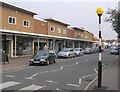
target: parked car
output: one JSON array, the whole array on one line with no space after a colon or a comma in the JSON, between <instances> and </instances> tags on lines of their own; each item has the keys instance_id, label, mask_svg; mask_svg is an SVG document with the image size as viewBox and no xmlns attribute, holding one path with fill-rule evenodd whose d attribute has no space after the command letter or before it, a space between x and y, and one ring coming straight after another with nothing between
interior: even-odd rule
<instances>
[{"instance_id":1,"label":"parked car","mask_svg":"<svg viewBox=\"0 0 120 92\"><path fill-rule=\"evenodd\" d=\"M91 54L92 52L90 48L85 48L84 50L84 54Z\"/></svg>"},{"instance_id":2,"label":"parked car","mask_svg":"<svg viewBox=\"0 0 120 92\"><path fill-rule=\"evenodd\" d=\"M44 64L48 65L52 63L57 63L55 61L56 57L55 52L51 50L40 50L37 54L32 57L29 62L31 64L29 65L40 64Z\"/></svg>"},{"instance_id":3,"label":"parked car","mask_svg":"<svg viewBox=\"0 0 120 92\"><path fill-rule=\"evenodd\" d=\"M60 57L65 58L75 57L75 53L73 48L65 48L58 53L58 58L62 58Z\"/></svg>"},{"instance_id":4,"label":"parked car","mask_svg":"<svg viewBox=\"0 0 120 92\"><path fill-rule=\"evenodd\" d=\"M75 48L74 51L76 56L84 55L84 52L82 48Z\"/></svg>"},{"instance_id":5,"label":"parked car","mask_svg":"<svg viewBox=\"0 0 120 92\"><path fill-rule=\"evenodd\" d=\"M118 55L119 54L119 50L118 47L112 47L111 50L111 54L117 54Z\"/></svg>"}]
</instances>

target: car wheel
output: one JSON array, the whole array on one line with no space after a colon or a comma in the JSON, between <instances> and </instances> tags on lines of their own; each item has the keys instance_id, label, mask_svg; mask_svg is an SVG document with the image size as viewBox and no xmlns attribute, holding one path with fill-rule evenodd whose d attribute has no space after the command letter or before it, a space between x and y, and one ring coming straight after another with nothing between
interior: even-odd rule
<instances>
[{"instance_id":1,"label":"car wheel","mask_svg":"<svg viewBox=\"0 0 120 92\"><path fill-rule=\"evenodd\" d=\"M31 64L30 62L29 66L33 65Z\"/></svg>"},{"instance_id":2,"label":"car wheel","mask_svg":"<svg viewBox=\"0 0 120 92\"><path fill-rule=\"evenodd\" d=\"M68 58L70 58L71 57L69 53Z\"/></svg>"},{"instance_id":3,"label":"car wheel","mask_svg":"<svg viewBox=\"0 0 120 92\"><path fill-rule=\"evenodd\" d=\"M48 66L50 63L50 61L48 59L46 63Z\"/></svg>"}]
</instances>

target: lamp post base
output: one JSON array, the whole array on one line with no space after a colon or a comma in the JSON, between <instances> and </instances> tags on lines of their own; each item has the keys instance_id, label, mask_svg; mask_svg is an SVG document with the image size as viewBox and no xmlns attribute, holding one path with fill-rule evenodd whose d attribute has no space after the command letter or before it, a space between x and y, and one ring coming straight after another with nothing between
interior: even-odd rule
<instances>
[{"instance_id":1,"label":"lamp post base","mask_svg":"<svg viewBox=\"0 0 120 92\"><path fill-rule=\"evenodd\" d=\"M98 88L101 88L102 82L102 62L100 60L98 63Z\"/></svg>"}]
</instances>

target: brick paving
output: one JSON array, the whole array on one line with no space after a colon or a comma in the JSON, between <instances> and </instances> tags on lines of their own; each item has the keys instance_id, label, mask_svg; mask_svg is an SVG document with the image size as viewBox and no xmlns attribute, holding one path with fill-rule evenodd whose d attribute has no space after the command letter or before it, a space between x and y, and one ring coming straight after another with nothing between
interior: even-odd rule
<instances>
[{"instance_id":1,"label":"brick paving","mask_svg":"<svg viewBox=\"0 0 120 92\"><path fill-rule=\"evenodd\" d=\"M19 68L20 67L29 65L29 59L32 57L28 56L26 57L22 57L10 58L9 60L9 64L7 61L5 64L1 64L2 66L2 70L5 70Z\"/></svg>"}]
</instances>

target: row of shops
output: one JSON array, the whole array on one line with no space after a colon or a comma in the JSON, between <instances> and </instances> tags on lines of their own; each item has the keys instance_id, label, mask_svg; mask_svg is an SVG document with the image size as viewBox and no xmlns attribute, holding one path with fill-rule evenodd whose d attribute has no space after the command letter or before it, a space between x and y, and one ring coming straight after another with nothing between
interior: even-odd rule
<instances>
[{"instance_id":1,"label":"row of shops","mask_svg":"<svg viewBox=\"0 0 120 92\"><path fill-rule=\"evenodd\" d=\"M45 47L49 49L56 51L54 52L59 52L61 49L66 48L79 48L92 47L93 43L92 41L85 41L78 39L79 40L65 37L61 37L46 35L30 33L20 32L19 33L13 32L9 32L11 31L7 32L5 30L5 33L2 29L3 32L1 33L2 41L2 50L4 50L7 54L8 52L9 57L27 56L31 56L32 55L38 51L44 49Z\"/></svg>"}]
</instances>

